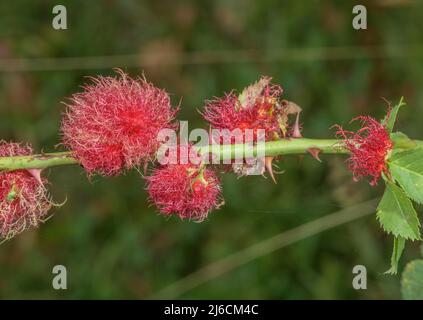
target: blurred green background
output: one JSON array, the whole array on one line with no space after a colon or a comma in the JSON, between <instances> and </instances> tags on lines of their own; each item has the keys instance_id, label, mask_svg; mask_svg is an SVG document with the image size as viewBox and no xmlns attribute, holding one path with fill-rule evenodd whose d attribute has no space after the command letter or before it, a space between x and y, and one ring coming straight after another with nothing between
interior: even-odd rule
<instances>
[{"instance_id":1,"label":"blurred green background","mask_svg":"<svg viewBox=\"0 0 423 320\"><path fill-rule=\"evenodd\" d=\"M110 0L104 1L16 1L0 2L0 135L2 139L31 142L38 152L60 150L59 126L65 98L79 90L87 75L111 75L113 67L120 67L135 77L144 71L148 79L169 92L175 105L181 101L180 120L189 120L191 129L204 126L197 111L206 99L234 89L240 90L263 75L270 76L285 89L284 97L297 103L304 109L302 120L305 137L332 137L334 123L346 124L356 114L368 114L381 118L387 107L381 96L396 102L402 94L409 105L400 114L399 128L414 137L422 137L423 93L423 2L410 0L362 1L367 7L368 30L354 30L351 26L353 1L279 1L275 0L161 1ZM201 224L163 218L147 205L144 183L136 171L111 179L96 177L89 182L82 169L76 166L51 169L45 172L51 181L50 189L57 203L68 199L63 207L54 209L55 216L37 230L30 230L0 246L0 298L16 299L21 298L37 299L118 298L139 299L168 296L158 294L161 290L202 267L292 228L347 207L381 195L382 187L372 188L364 182L353 183L344 163L345 158L324 156L322 165L309 157L303 159L287 158L279 165L286 172L278 177L278 185L261 177L238 178L229 174L222 177L226 205ZM382 275L388 269L392 245L391 238L383 234L373 214L322 233L261 257L174 296L178 298L341 299L391 299L400 297L399 276ZM52 267L57 264L65 265L68 271L68 290L58 291L52 289ZM65 4L68 16L68 29L59 31L52 29L52 7L57 4ZM368 274L367 290L355 291L351 285L353 267L359 264L366 265ZM418 244L408 244L402 263L418 257Z\"/></svg>"}]
</instances>

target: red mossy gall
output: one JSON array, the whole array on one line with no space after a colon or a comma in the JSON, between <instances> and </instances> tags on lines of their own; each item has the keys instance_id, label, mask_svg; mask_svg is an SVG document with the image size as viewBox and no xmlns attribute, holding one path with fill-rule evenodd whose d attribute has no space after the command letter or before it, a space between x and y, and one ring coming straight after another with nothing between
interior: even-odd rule
<instances>
[{"instance_id":1,"label":"red mossy gall","mask_svg":"<svg viewBox=\"0 0 423 320\"><path fill-rule=\"evenodd\" d=\"M52 204L46 189L44 185L48 182L44 179L39 180L29 170L18 170L9 172L0 172L0 239L9 239L21 232L32 226L36 227L47 218L48 212ZM0 157L23 156L32 154L32 148L28 145L23 145L16 143L9 143L4 141L0 141Z\"/></svg>"},{"instance_id":2,"label":"red mossy gall","mask_svg":"<svg viewBox=\"0 0 423 320\"><path fill-rule=\"evenodd\" d=\"M117 77L98 77L92 79L92 84L84 86L84 91L73 95L67 104L67 111L64 115L62 122L63 145L73 151L74 155L89 174L97 173L104 176L109 176L119 174L125 169L130 169L144 164L153 159L159 144L156 138L160 130L167 128L175 128L173 122L178 108L172 108L169 96L165 91L157 88L142 78L132 79L120 70Z\"/></svg>"},{"instance_id":3,"label":"red mossy gall","mask_svg":"<svg viewBox=\"0 0 423 320\"><path fill-rule=\"evenodd\" d=\"M345 130L339 125L335 126L338 130L336 136L342 138L345 146L351 153L348 163L349 169L353 172L354 180L356 181L364 177L370 177L369 185L376 185L382 174L389 175L386 159L390 151L393 147L393 143L386 128L385 124L379 122L373 118L368 116L359 116L351 121L360 121L361 127L358 131L354 132Z\"/></svg>"},{"instance_id":4,"label":"red mossy gall","mask_svg":"<svg viewBox=\"0 0 423 320\"><path fill-rule=\"evenodd\" d=\"M251 129L256 132L260 129L265 130L265 136L266 140L272 140L284 138L292 131L288 126L287 119L288 114L300 112L300 108L292 110L292 104L281 103L280 98L283 92L280 86L271 84L271 78L267 77L262 77L258 82L248 87L238 96L232 92L227 94L223 97L207 101L202 114L205 120L209 122L211 127L217 129L227 129L231 131L237 129Z\"/></svg>"},{"instance_id":5,"label":"red mossy gall","mask_svg":"<svg viewBox=\"0 0 423 320\"><path fill-rule=\"evenodd\" d=\"M183 164L177 163L163 165L155 169L150 176L146 177L147 185L147 189L150 201L159 209L160 213L169 216L174 214L179 216L182 219L187 219L199 222L203 221L208 215L210 211L217 208L222 204L221 195L221 185L214 171L200 164L193 164L191 163ZM180 150L185 148L177 148Z\"/></svg>"}]
</instances>

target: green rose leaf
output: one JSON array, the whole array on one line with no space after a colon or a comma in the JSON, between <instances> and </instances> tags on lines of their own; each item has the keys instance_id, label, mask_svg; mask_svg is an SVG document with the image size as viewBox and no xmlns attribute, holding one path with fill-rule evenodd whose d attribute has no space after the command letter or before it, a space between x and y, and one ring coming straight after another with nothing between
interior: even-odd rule
<instances>
[{"instance_id":1,"label":"green rose leaf","mask_svg":"<svg viewBox=\"0 0 423 320\"><path fill-rule=\"evenodd\" d=\"M398 131L399 132L394 132L390 134L390 138L394 143L394 148L393 153L397 153L402 152L406 150L413 149L417 147L417 145L415 141L410 139L408 136L403 133Z\"/></svg>"},{"instance_id":2,"label":"green rose leaf","mask_svg":"<svg viewBox=\"0 0 423 320\"><path fill-rule=\"evenodd\" d=\"M401 286L401 290L403 299L410 300L423 300L423 260L415 260L409 263L408 263L402 275Z\"/></svg>"},{"instance_id":3,"label":"green rose leaf","mask_svg":"<svg viewBox=\"0 0 423 320\"><path fill-rule=\"evenodd\" d=\"M415 210L410 200L401 188L391 182L387 181L385 191L381 201L377 209L377 217L383 229L387 232L394 235L396 237L401 237L405 239L416 240L420 240L420 224Z\"/></svg>"},{"instance_id":4,"label":"green rose leaf","mask_svg":"<svg viewBox=\"0 0 423 320\"><path fill-rule=\"evenodd\" d=\"M394 180L398 182L407 195L409 197L418 203L423 204L423 149L419 148L406 151L395 154L389 159L388 164L390 172Z\"/></svg>"},{"instance_id":5,"label":"green rose leaf","mask_svg":"<svg viewBox=\"0 0 423 320\"><path fill-rule=\"evenodd\" d=\"M395 124L399 109L403 106L407 105L406 104L404 101L404 100L402 96L399 102L396 106L392 108L388 118L388 114L387 117L386 115L382 122L383 123L385 124L388 131L388 132L392 132L393 129Z\"/></svg>"},{"instance_id":6,"label":"green rose leaf","mask_svg":"<svg viewBox=\"0 0 423 320\"><path fill-rule=\"evenodd\" d=\"M405 244L405 239L401 237L394 237L393 254L392 252L391 261L391 268L387 271L384 273L393 275L397 274L398 268L398 264L402 254Z\"/></svg>"}]
</instances>

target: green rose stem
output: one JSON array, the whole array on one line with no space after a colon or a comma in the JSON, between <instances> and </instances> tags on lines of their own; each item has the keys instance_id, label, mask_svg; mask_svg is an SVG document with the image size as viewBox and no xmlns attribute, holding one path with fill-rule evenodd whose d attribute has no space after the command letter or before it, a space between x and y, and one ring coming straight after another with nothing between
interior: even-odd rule
<instances>
[{"instance_id":1,"label":"green rose stem","mask_svg":"<svg viewBox=\"0 0 423 320\"><path fill-rule=\"evenodd\" d=\"M73 157L71 152L58 152L56 153L49 153L26 156L0 157L0 171L10 171L22 169L44 169L50 167L60 166L65 165L78 164L78 161Z\"/></svg>"},{"instance_id":2,"label":"green rose stem","mask_svg":"<svg viewBox=\"0 0 423 320\"><path fill-rule=\"evenodd\" d=\"M264 154L267 156L274 156L292 154L307 154L308 150L313 148L320 149L323 154L348 154L349 152L343 146L341 140L333 139L314 139L300 138L286 140L270 141L253 147L240 144L217 146L217 150L220 154L220 160L234 159L238 155L243 155L244 149L252 151L253 155ZM78 161L73 157L72 152L58 152L56 153L47 153L28 156L0 157L0 171L10 171L22 169L43 169L57 166L78 164ZM216 146L204 146L199 148L200 154L205 154L216 151ZM419 147L423 147L423 141L414 140Z\"/></svg>"},{"instance_id":3,"label":"green rose stem","mask_svg":"<svg viewBox=\"0 0 423 320\"><path fill-rule=\"evenodd\" d=\"M220 155L220 160L225 160L239 158L243 156L245 151L249 155L257 156L256 155L274 156L292 154L303 154L308 153L310 149L315 148L326 154L347 154L350 152L344 148L343 148L341 140L333 139L319 139L294 138L283 140L271 141L254 146L241 144L214 146L210 145L199 148L200 154L205 154L212 152Z\"/></svg>"}]
</instances>

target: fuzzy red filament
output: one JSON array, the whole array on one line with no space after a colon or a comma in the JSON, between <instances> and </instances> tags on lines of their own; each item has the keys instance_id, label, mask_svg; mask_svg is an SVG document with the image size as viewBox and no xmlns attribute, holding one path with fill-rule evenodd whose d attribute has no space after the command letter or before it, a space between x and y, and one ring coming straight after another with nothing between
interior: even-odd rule
<instances>
[{"instance_id":1,"label":"fuzzy red filament","mask_svg":"<svg viewBox=\"0 0 423 320\"><path fill-rule=\"evenodd\" d=\"M96 173L105 176L120 174L124 169L130 169L146 163L153 158L158 147L157 135L162 129L176 127L172 123L177 111L171 107L169 95L164 91L155 87L142 78L133 79L119 70L119 77L100 77L92 79L93 83L84 87L85 91L72 96L71 102L67 104L67 112L64 116L62 123L63 142L66 147L73 151L75 156L89 174Z\"/></svg>"},{"instance_id":2,"label":"fuzzy red filament","mask_svg":"<svg viewBox=\"0 0 423 320\"><path fill-rule=\"evenodd\" d=\"M48 182L44 179L39 181L27 170L16 170L18 171L4 172L0 172L0 238L5 239L9 239L32 226L36 227L47 218L48 212L52 205L46 189L43 184ZM29 145L23 146L16 143L8 143L4 141L0 141L0 157L23 156L32 154L32 149Z\"/></svg>"},{"instance_id":3,"label":"fuzzy red filament","mask_svg":"<svg viewBox=\"0 0 423 320\"><path fill-rule=\"evenodd\" d=\"M354 132L345 130L340 126L336 126L337 130L336 135L344 140L344 145L351 153L348 163L349 169L353 172L354 180L356 181L366 176L370 177L370 185L375 186L383 173L389 175L386 159L389 152L393 147L393 143L385 126L373 118L368 116L360 116L351 121L359 120L362 126L358 131Z\"/></svg>"}]
</instances>

